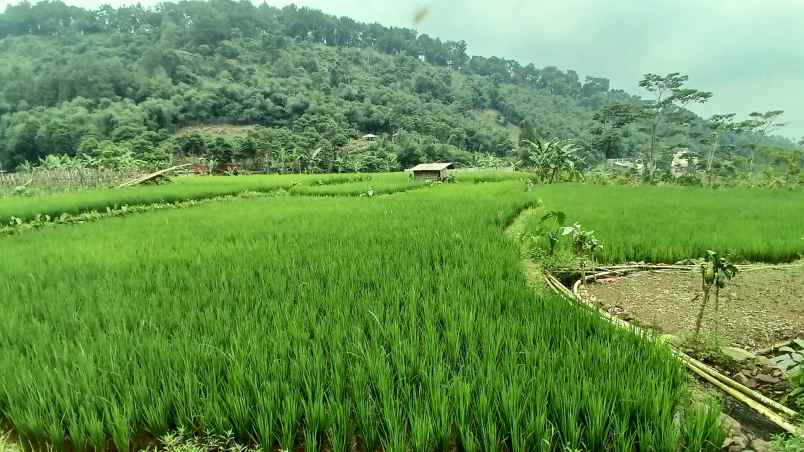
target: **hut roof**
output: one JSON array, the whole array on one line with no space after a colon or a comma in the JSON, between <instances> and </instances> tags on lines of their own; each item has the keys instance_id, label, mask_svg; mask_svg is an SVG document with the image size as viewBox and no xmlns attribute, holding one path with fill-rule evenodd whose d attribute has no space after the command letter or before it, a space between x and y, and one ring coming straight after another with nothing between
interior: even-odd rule
<instances>
[{"instance_id":1,"label":"hut roof","mask_svg":"<svg viewBox=\"0 0 804 452\"><path fill-rule=\"evenodd\" d=\"M426 163L424 164L419 164L410 169L412 171L440 171L444 169L452 168L455 165L452 163Z\"/></svg>"}]
</instances>

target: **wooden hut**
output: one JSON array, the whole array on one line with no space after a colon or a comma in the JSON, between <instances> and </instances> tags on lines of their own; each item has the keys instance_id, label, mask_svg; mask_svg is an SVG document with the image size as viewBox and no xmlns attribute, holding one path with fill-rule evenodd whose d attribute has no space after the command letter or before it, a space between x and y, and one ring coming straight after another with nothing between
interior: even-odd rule
<instances>
[{"instance_id":1,"label":"wooden hut","mask_svg":"<svg viewBox=\"0 0 804 452\"><path fill-rule=\"evenodd\" d=\"M448 175L448 170L454 167L454 163L428 163L417 165L410 170L415 180L434 181L442 181L446 179Z\"/></svg>"}]
</instances>

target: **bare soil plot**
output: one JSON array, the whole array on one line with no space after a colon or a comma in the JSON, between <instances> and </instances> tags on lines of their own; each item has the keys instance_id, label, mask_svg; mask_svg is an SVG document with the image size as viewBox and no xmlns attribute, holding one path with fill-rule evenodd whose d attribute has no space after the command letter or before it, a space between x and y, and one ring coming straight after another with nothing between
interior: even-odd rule
<instances>
[{"instance_id":1,"label":"bare soil plot","mask_svg":"<svg viewBox=\"0 0 804 452\"><path fill-rule=\"evenodd\" d=\"M702 330L718 335L730 345L752 350L762 349L782 340L803 336L804 332L804 267L752 270L739 273L721 293L720 308L716 314L713 302L707 309ZM700 290L700 275L696 272L662 272L654 271L636 273L623 277L603 280L587 287L591 296L608 310L622 317L630 318L646 326L651 326L662 332L678 335L693 330L700 301L690 302Z\"/></svg>"}]
</instances>

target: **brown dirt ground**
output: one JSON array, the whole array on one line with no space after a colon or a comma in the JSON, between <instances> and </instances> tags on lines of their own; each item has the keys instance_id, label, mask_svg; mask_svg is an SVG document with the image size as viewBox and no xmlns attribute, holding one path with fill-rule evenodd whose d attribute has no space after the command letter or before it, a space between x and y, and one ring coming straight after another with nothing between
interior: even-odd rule
<instances>
[{"instance_id":1,"label":"brown dirt ground","mask_svg":"<svg viewBox=\"0 0 804 452\"><path fill-rule=\"evenodd\" d=\"M725 289L721 289L719 314L715 316L713 296L706 311L702 331L713 333L731 345L751 350L757 350L787 339L804 336L804 267L790 268L748 270L738 273ZM587 285L593 300L619 316L632 317L643 325L652 327L664 333L679 335L693 330L701 300L689 303L700 290L700 274L696 272L669 272L647 271Z\"/></svg>"}]
</instances>

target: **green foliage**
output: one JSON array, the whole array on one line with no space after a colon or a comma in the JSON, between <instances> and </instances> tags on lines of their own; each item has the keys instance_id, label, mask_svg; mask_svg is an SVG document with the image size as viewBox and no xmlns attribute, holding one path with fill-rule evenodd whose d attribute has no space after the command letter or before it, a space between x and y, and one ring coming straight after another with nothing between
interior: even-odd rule
<instances>
[{"instance_id":1,"label":"green foliage","mask_svg":"<svg viewBox=\"0 0 804 452\"><path fill-rule=\"evenodd\" d=\"M536 182L543 183L552 183L564 180L574 180L580 177L580 166L582 162L578 155L580 148L570 140L553 139L549 140L537 139L534 141L524 140L524 143L531 147L526 164L532 165L534 169Z\"/></svg>"},{"instance_id":2,"label":"green foliage","mask_svg":"<svg viewBox=\"0 0 804 452\"><path fill-rule=\"evenodd\" d=\"M575 72L521 65L513 60L466 56L466 43L434 39L411 30L370 25L304 8L278 8L222 0L211 3L195 2L172 3L156 9L105 7L91 11L51 2L13 6L0 15L0 35L5 39L0 54L5 64L0 69L0 161L6 169L52 154L78 155L87 138L131 148L138 160L155 161L173 153L203 153L216 160L267 158L271 161L284 152L291 161L278 164L281 170L333 171L337 161L352 158L348 143L370 132L391 142L379 146L395 154L404 168L449 152L451 161L467 164L475 153L503 157L515 147L517 125L526 117L541 117L540 134L557 127L571 136L582 134L589 115L581 102L589 96L607 97L606 79L590 80L584 92ZM170 137L185 126L216 124L268 124L273 140L263 140L205 137L203 144ZM485 111L498 111L499 120L485 117ZM367 156L383 158L383 152L367 151Z\"/></svg>"},{"instance_id":3,"label":"green foliage","mask_svg":"<svg viewBox=\"0 0 804 452\"><path fill-rule=\"evenodd\" d=\"M651 93L653 97L650 102L642 112L646 119L644 129L651 139L644 148L644 160L646 171L644 175L650 182L654 181L654 177L657 169L657 163L660 159L659 152L666 137L670 137L678 133L677 128L693 119L691 113L683 107L693 103L705 103L712 97L712 93L683 87L688 80L688 76L677 73L670 73L663 76L649 73L640 81L639 86Z\"/></svg>"},{"instance_id":4,"label":"green foliage","mask_svg":"<svg viewBox=\"0 0 804 452\"><path fill-rule=\"evenodd\" d=\"M563 211L549 210L526 221L523 233L525 242L524 246L530 257L541 265L545 270L554 271L577 268L577 259L573 254L561 246L562 226L567 218Z\"/></svg>"},{"instance_id":5,"label":"green foliage","mask_svg":"<svg viewBox=\"0 0 804 452\"><path fill-rule=\"evenodd\" d=\"M258 449L238 444L231 430L220 433L210 432L205 432L200 435L192 435L180 427L177 431L164 434L159 440L159 446L146 448L144 452L155 452L161 450L167 452L210 452L214 451L231 452L245 452Z\"/></svg>"},{"instance_id":6,"label":"green foliage","mask_svg":"<svg viewBox=\"0 0 804 452\"><path fill-rule=\"evenodd\" d=\"M661 125L681 112L676 107L696 100L680 74L647 77L645 87L668 91L645 118L644 100L611 88L608 79L590 76L582 82L575 71L543 68L497 57L468 56L466 41L445 41L408 29L362 23L307 8L278 8L228 0L171 2L151 9L139 6L88 10L51 1L13 5L0 15L0 143L0 164L5 171L53 154L79 156L89 150L131 152L131 158L156 166L176 155L191 155L228 163L235 161L245 169L278 172L351 172L390 171L426 161L452 161L468 167L481 155L516 161L529 151L519 143L539 137L565 137L579 144L578 154L589 166L606 158L635 156L648 147L658 154L676 146L701 147L693 132L707 127L700 117L686 115L691 131ZM733 145L734 155L751 162L759 144L795 149L792 141L768 136L779 122L762 115L746 120L746 127L722 135L721 141ZM254 128L241 134L218 137L218 133L184 134L195 127ZM368 133L379 136L378 143L364 146L361 137Z\"/></svg>"},{"instance_id":7,"label":"green foliage","mask_svg":"<svg viewBox=\"0 0 804 452\"><path fill-rule=\"evenodd\" d=\"M804 436L784 435L775 435L772 442L772 452L804 452Z\"/></svg>"},{"instance_id":8,"label":"green foliage","mask_svg":"<svg viewBox=\"0 0 804 452\"><path fill-rule=\"evenodd\" d=\"M799 371L799 372L790 378L790 385L791 389L786 398L790 405L799 411L804 410L804 372Z\"/></svg>"},{"instance_id":9,"label":"green foliage","mask_svg":"<svg viewBox=\"0 0 804 452\"><path fill-rule=\"evenodd\" d=\"M549 255L553 255L560 239L559 231L560 232L559 227L564 224L567 215L561 211L551 210L542 215L539 222L540 226L537 233L546 237L549 243Z\"/></svg>"},{"instance_id":10,"label":"green foliage","mask_svg":"<svg viewBox=\"0 0 804 452\"><path fill-rule=\"evenodd\" d=\"M720 289L724 288L729 281L737 274L738 270L736 266L729 260L727 256L721 256L717 251L707 250L704 258L699 261L701 277L703 297L697 318L694 333L694 339L698 338L703 319L704 313L713 288L715 297L715 312L717 313L719 309L719 295Z\"/></svg>"},{"instance_id":11,"label":"green foliage","mask_svg":"<svg viewBox=\"0 0 804 452\"><path fill-rule=\"evenodd\" d=\"M712 286L718 288L724 288L729 280L733 278L738 271L737 267L729 261L728 256L722 256L715 251L707 250L706 255L703 259L700 265L701 266L702 280L704 285Z\"/></svg>"},{"instance_id":12,"label":"green foliage","mask_svg":"<svg viewBox=\"0 0 804 452\"><path fill-rule=\"evenodd\" d=\"M595 315L529 289L520 271L517 244L502 235L502 227L523 207L537 200L516 181L484 184L442 184L436 188L376 198L270 197L214 202L192 209L168 210L1 239L0 298L13 301L1 304L0 417L26 442L69 450L130 449L143 437L163 438L170 432L183 431L169 443L194 450L214 440L220 450L239 444L291 450L303 442L307 449L358 443L366 450L406 450L414 446L441 450L455 443L466 449L595 448L676 450L679 442L715 435L712 425L686 435L674 419L683 406L685 371L664 347L613 327ZM199 182L236 186L239 178L191 178Z\"/></svg>"},{"instance_id":13,"label":"green foliage","mask_svg":"<svg viewBox=\"0 0 804 452\"><path fill-rule=\"evenodd\" d=\"M572 250L579 256L591 256L598 250L602 248L602 245L595 235L594 231L585 229L578 223L574 223L572 226L566 226L561 228L561 236L570 236L572 243Z\"/></svg>"}]
</instances>

